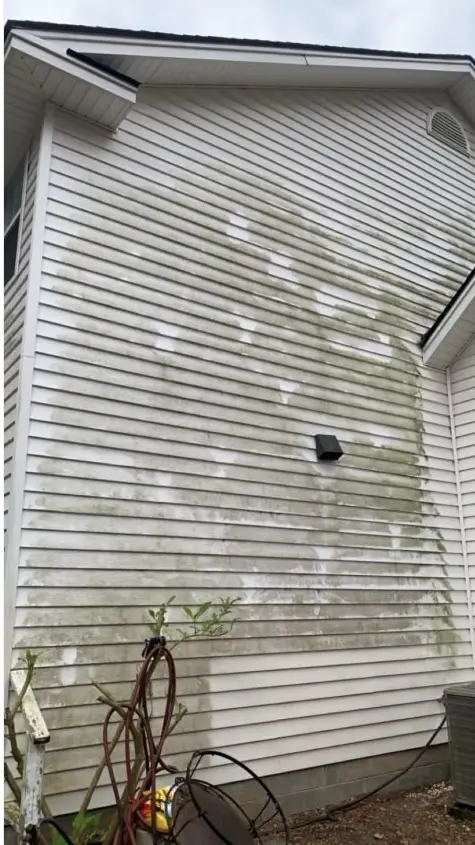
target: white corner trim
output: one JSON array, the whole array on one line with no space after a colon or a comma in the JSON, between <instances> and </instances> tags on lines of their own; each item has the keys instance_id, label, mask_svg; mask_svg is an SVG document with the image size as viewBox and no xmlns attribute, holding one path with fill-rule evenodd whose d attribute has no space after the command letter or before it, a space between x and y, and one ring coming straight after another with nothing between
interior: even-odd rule
<instances>
[{"instance_id":1,"label":"white corner trim","mask_svg":"<svg viewBox=\"0 0 475 845\"><path fill-rule=\"evenodd\" d=\"M8 696L16 607L16 598L23 511L23 504L27 459L27 445L28 441L35 351L41 280L44 235L52 148L54 120L54 107L47 105L40 135L28 276L26 302L19 372L18 393L18 411L12 462L12 487L8 519L9 523L8 544L4 565L4 696Z\"/></svg>"},{"instance_id":2,"label":"white corner trim","mask_svg":"<svg viewBox=\"0 0 475 845\"><path fill-rule=\"evenodd\" d=\"M447 369L446 374L450 428L454 464L457 504L458 513L461 537L462 556L467 599L467 606L473 666L475 671L475 637L474 614L471 591L471 584L463 508L456 435L453 409L451 376L450 369Z\"/></svg>"},{"instance_id":3,"label":"white corner trim","mask_svg":"<svg viewBox=\"0 0 475 845\"><path fill-rule=\"evenodd\" d=\"M433 366L439 369L444 369L452 363L455 357L460 354L471 334L469 329L467 336L461 335L460 330L461 321L465 319L470 310L470 314L475 308L475 274L461 295L447 313L429 339L423 350L423 363L428 366ZM454 352L454 342L456 347Z\"/></svg>"}]
</instances>

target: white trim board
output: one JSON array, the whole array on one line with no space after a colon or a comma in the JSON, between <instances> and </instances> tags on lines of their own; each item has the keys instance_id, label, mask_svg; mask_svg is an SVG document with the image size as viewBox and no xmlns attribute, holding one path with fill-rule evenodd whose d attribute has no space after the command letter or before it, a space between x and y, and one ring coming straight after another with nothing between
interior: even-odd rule
<instances>
[{"instance_id":1,"label":"white trim board","mask_svg":"<svg viewBox=\"0 0 475 845\"><path fill-rule=\"evenodd\" d=\"M271 43L219 43L203 41L186 42L172 35L166 38L147 38L147 33L119 31L113 34L63 31L59 27L48 31L46 24L44 29L11 29L7 44L20 33L54 50L57 55L64 54L72 45L79 52L111 64L124 73L129 73L129 66L136 67L137 59L148 59L157 64L153 72L154 84L180 84L180 79L171 78L175 72L179 78L182 64L194 63L193 73L195 84L207 84L206 66L220 64L219 85L263 85L356 88L439 88L450 92L456 103L470 121L475 122L475 69L469 57L461 56L376 55L370 51L350 52L337 48L330 51L318 46ZM136 79L142 84L151 83L151 76Z\"/></svg>"},{"instance_id":2,"label":"white trim board","mask_svg":"<svg viewBox=\"0 0 475 845\"><path fill-rule=\"evenodd\" d=\"M11 498L9 510L9 535L7 552L5 557L4 580L4 697L8 695L16 606L15 601L17 586L26 465L36 339L36 328L39 306L43 247L54 123L54 108L47 105L40 135L37 177L35 193L31 247L28 276L26 304L19 374L17 426L13 453Z\"/></svg>"},{"instance_id":3,"label":"white trim board","mask_svg":"<svg viewBox=\"0 0 475 845\"><path fill-rule=\"evenodd\" d=\"M461 545L467 602L468 621L473 664L474 671L475 669L475 633L474 612L472 596L469 558L466 537L466 531L462 498L462 488L461 484L456 430L453 403L451 370L449 367L446 371L446 378L449 418L450 429L454 468L457 503L457 507L460 529Z\"/></svg>"},{"instance_id":4,"label":"white trim board","mask_svg":"<svg viewBox=\"0 0 475 845\"><path fill-rule=\"evenodd\" d=\"M440 369L446 369L457 358L475 333L475 272L470 282L448 311L428 340L423 350L423 362L428 366Z\"/></svg>"},{"instance_id":5,"label":"white trim board","mask_svg":"<svg viewBox=\"0 0 475 845\"><path fill-rule=\"evenodd\" d=\"M260 45L201 43L183 41L179 38L153 39L136 35L117 35L91 34L51 31L24 30L12 29L11 37L23 32L39 41L52 42L58 50L75 45L77 52L144 57L200 58L234 61L255 61L280 63L322 64L329 66L343 64L348 67L370 67L378 70L397 66L400 70L420 70L439 71L450 74L470 71L472 66L466 57L441 58L412 56L407 58L399 55L376 55L371 52L349 53L342 49L329 52L318 47L304 46L270 45L264 42Z\"/></svg>"}]
</instances>

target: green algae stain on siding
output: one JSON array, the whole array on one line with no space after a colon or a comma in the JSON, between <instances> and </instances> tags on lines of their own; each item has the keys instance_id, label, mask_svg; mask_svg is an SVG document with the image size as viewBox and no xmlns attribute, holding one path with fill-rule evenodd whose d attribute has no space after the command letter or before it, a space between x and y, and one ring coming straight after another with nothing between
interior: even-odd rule
<instances>
[{"instance_id":1,"label":"green algae stain on siding","mask_svg":"<svg viewBox=\"0 0 475 845\"><path fill-rule=\"evenodd\" d=\"M348 575L373 577L378 589L389 566L411 591L410 603L404 588L393 592L394 618L377 620L377 645L394 644L394 632L409 631L419 641L431 640L435 649L450 651L456 639L451 609L451 588L445 572L445 547L425 485L428 479L420 359L416 344L418 323L425 326L440 308L424 298L410 274L393 259L382 236L380 258L339 232L339 219L329 220L326 226L314 221L308 193L301 201L288 187L284 175L272 183L261 175L244 178L240 194L238 176L232 167L222 167L219 182L213 181L213 201L203 207L203 188L207 175L207 163L199 162L194 179L184 182L180 169L170 170L175 187L174 197L159 188L146 194L146 221L142 230L127 228L144 208L144 191L130 183L117 185L120 213L102 221L101 233L91 239L97 209L104 200L107 180L83 188L86 204L75 213L75 243L83 238L90 250L69 273L86 282L99 261L114 261L114 253L121 251L122 279L133 283L142 275L174 281L178 296L182 285L190 285L198 300L201 279L222 296L223 320L228 293L233 292L234 316L227 311L228 339L216 341L216 351L227 350L247 373L248 388L253 388L258 372L275 420L296 441L281 454L293 460L308 503L324 492L325 505L315 504L314 527L304 536L295 530L295 554L313 546L316 587L334 591L334 624L354 605L367 617L361 590L347 588ZM231 493L236 468L247 466L231 435L223 435L218 445L234 458L210 468L209 484L222 494L223 503L207 516L216 526L216 548L224 549L245 537L240 528L218 524L227 497L221 485L224 478ZM318 466L312 453L312 429L338 430L345 449L345 458L336 468ZM157 347L150 338L158 374L174 373L184 349L183 330L171 342ZM418 628L420 604L431 600L435 605L432 633ZM317 648L334 648L335 636L316 616ZM302 335L315 337L312 373L307 349L305 369L299 342ZM281 634L291 634L294 647L299 641L293 620L281 624ZM354 644L367 644L370 632L363 623ZM275 329L281 346L268 355L270 337ZM251 390L243 398L243 409L253 409ZM289 601L299 602L299 592L288 587ZM248 512L248 527L264 514ZM439 572L428 587L428 566ZM263 542L272 542L272 531L263 528ZM94 317L86 315L78 324L84 328ZM128 255L120 239L134 244ZM190 553L189 542L183 541L183 553ZM261 470L266 469L266 455L262 455ZM264 589L260 599L270 599ZM242 578L243 594L249 591ZM265 560L260 573L265 577Z\"/></svg>"},{"instance_id":2,"label":"green algae stain on siding","mask_svg":"<svg viewBox=\"0 0 475 845\"><path fill-rule=\"evenodd\" d=\"M316 309L315 331L319 338L327 341L326 360L336 361L341 344L349 345L353 356L353 366L361 373L365 373L371 393L374 373L383 374L388 384L403 377L405 389L405 409L410 430L411 449L404 452L365 438L364 447L365 458L375 469L375 483L381 491L381 482L376 475L383 459L397 463L405 473L404 497L413 503L409 519L420 529L409 541L411 553L421 553L421 563L401 561L398 571L405 572L417 583L417 574L422 572L422 558L429 552L445 571L444 555L445 549L440 531L433 526L426 527L427 520L423 508L426 499L421 484L421 459L425 458L423 408L421 392L421 364L415 344L404 343L400 338L414 333L412 327L402 316L390 335L380 331L379 305L398 304L397 278L388 274L382 277L392 286L392 292L380 290L380 272L367 277L373 300L372 315L362 314L356 327L352 322L354 308L345 303L345 290L339 267L338 247L328 248L329 239L319 227L312 226L315 256L333 261L334 271L324 274L315 267L314 288L316 299L324 284L340 283L340 297L334 306ZM388 626L381 625L381 644L392 640L383 636L397 628L411 627L418 615L419 602L429 597L440 609L435 610L434 646L437 651L446 651L447 645L446 632L450 632L449 644L457 640L451 609L451 590L447 576L433 580L433 590L428 590L423 578L416 602L408 608L404 604L404 592L393 592L393 600L401 602L397 620L392 619ZM356 592L347 591L343 600L344 574L339 578L338 541L346 539L340 530L347 511L350 518L355 512L340 504L325 507L326 522L334 522L334 531L338 539L335 548L326 547L323 554L334 558L325 573L320 559L318 583L341 588L334 593L340 600L336 606L337 617L341 600L359 604L364 615L364 607ZM276 260L273 245L268 247L269 258L267 271L276 286L281 279L280 292L287 301L298 288L300 279L304 277L308 286L309 264L308 249L303 267L296 248L277 253L281 261ZM385 536L377 540L382 546L382 573L384 569L385 552L388 546L404 555L404 545L408 540L399 524L400 514L389 506L386 511ZM301 395L305 395L305 384L301 384L286 397L282 412L284 416ZM351 418L351 398L340 408L335 398L333 412L336 419ZM246 227L248 236L240 248L247 254L252 253L255 215ZM261 252L265 246L261 232L265 227L265 209L263 209L256 245L259 249L258 266L265 261ZM358 450L358 439L353 437L349 422L345 454L350 457ZM344 273L362 274L361 265L343 261ZM384 392L378 383L374 383L372 398L384 405ZM309 223L293 208L296 229ZM375 537L372 531L366 536L362 533L360 542L373 546ZM347 377L347 370L334 367L334 381ZM319 470L315 466L309 474L312 484L319 485ZM338 337L338 329L342 323L353 328L344 336ZM285 197L286 223L291 214L292 201ZM315 406L316 428L323 403L319 402ZM366 570L361 560L354 571L360 574ZM380 435L375 431L375 441L386 439L387 430ZM354 496L357 501L359 494L359 482L355 479ZM393 491L388 487L383 491L390 503ZM340 467L333 474L336 486ZM282 270L273 273L272 263ZM333 237L333 243L344 241ZM396 426L389 421L389 429Z\"/></svg>"}]
</instances>

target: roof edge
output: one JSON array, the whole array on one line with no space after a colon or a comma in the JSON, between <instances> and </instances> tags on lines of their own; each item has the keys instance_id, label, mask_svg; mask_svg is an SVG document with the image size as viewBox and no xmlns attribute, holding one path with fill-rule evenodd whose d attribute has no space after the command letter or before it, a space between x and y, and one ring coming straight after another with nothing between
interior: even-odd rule
<instances>
[{"instance_id":1,"label":"roof edge","mask_svg":"<svg viewBox=\"0 0 475 845\"><path fill-rule=\"evenodd\" d=\"M140 83L131 77L112 68L107 65L70 48L66 50L66 55L83 63L87 66L106 74L115 79L133 88L137 89L140 87Z\"/></svg>"},{"instance_id":2,"label":"roof edge","mask_svg":"<svg viewBox=\"0 0 475 845\"><path fill-rule=\"evenodd\" d=\"M469 286L475 278L475 265L463 283L429 329L425 333L420 340L419 345L423 351L435 333L440 325L447 317L454 308Z\"/></svg>"},{"instance_id":3,"label":"roof edge","mask_svg":"<svg viewBox=\"0 0 475 845\"><path fill-rule=\"evenodd\" d=\"M127 38L185 43L201 45L217 45L233 47L245 47L315 51L331 54L363 55L405 59L422 59L444 61L467 61L475 67L475 58L468 54L455 54L421 53L364 48L334 46L330 45L318 45L301 42L289 42L254 39L165 33L142 30L136 30L104 27L100 26L95 27L71 24L50 23L35 21L8 20L4 27L4 37L5 41L13 29L29 29L30 31L72 34L89 36Z\"/></svg>"}]
</instances>

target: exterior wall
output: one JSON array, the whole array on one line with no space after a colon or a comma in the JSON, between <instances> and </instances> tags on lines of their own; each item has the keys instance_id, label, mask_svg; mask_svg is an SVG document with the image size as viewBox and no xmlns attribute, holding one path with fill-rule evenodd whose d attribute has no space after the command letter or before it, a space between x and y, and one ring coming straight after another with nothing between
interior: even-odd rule
<instances>
[{"instance_id":1,"label":"exterior wall","mask_svg":"<svg viewBox=\"0 0 475 845\"><path fill-rule=\"evenodd\" d=\"M427 137L424 126L428 109L447 102L442 94L192 91L148 92L115 138L58 114L54 132L38 320L15 630L16 655L28 646L42 652L35 686L52 736L47 768L54 812L75 810L100 753L102 710L89 679L106 683L119 699L128 693L146 630L147 609L173 594L186 604L225 594L241 597L240 620L231 641L191 644L178 663L181 697L192 713L168 746L180 765L193 749L211 744L230 750L265 776L421 747L441 717L440 693L446 683L471 679L473 670L445 376L422 369L417 342L468 273L474 245L475 166ZM336 467L315 461L313 437L319 430L338 434L346 454ZM105 775L97 804L109 799ZM233 772L224 766L219 778L232 781Z\"/></svg>"},{"instance_id":2,"label":"exterior wall","mask_svg":"<svg viewBox=\"0 0 475 845\"><path fill-rule=\"evenodd\" d=\"M19 238L19 247L18 270L5 287L4 292L4 515L5 549L8 545L9 508L11 489L12 469L18 413L18 407L21 357L26 300L30 260L32 229L38 158L38 139L31 146L27 160L22 214Z\"/></svg>"},{"instance_id":3,"label":"exterior wall","mask_svg":"<svg viewBox=\"0 0 475 845\"><path fill-rule=\"evenodd\" d=\"M450 378L457 458L460 486L460 493L462 517L464 530L467 562L471 593L472 606L475 606L475 337L451 368Z\"/></svg>"},{"instance_id":4,"label":"exterior wall","mask_svg":"<svg viewBox=\"0 0 475 845\"><path fill-rule=\"evenodd\" d=\"M286 771L266 777L266 782L287 815L324 807L336 806L359 795L364 795L384 785L389 779L401 773L413 762L416 755L413 749L335 763L290 772ZM428 749L418 763L384 790L385 794L407 790L423 785L439 783L450 778L450 766L447 744L439 744ZM248 815L257 815L262 806L262 795L256 793L255 784L247 780L227 786L227 790L240 805L246 809Z\"/></svg>"}]
</instances>

